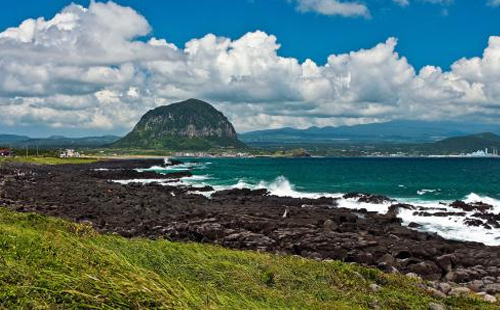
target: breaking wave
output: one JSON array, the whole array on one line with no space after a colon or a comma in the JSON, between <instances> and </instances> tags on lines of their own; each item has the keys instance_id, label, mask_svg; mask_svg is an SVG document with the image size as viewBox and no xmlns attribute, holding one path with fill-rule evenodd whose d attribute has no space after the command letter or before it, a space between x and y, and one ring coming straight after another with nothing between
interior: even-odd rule
<instances>
[{"instance_id":1,"label":"breaking wave","mask_svg":"<svg viewBox=\"0 0 500 310\"><path fill-rule=\"evenodd\" d=\"M230 189L267 189L270 195L285 197L316 199L322 197L336 198L336 205L331 207L347 208L354 210L366 209L368 211L383 214L387 213L390 206L395 203L405 203L417 206L427 213L427 216L423 216L413 210L400 209L397 216L402 219L403 225L407 226L411 223L418 223L420 231L435 233L447 239L478 242L493 246L500 245L500 229L488 229L483 226L469 226L464 223L465 219L473 216L477 211L465 212L465 216L450 215L444 216L432 216L437 212L464 212L463 210L454 208L449 205L452 201L429 200L429 197L437 197L441 189L422 189L416 192L422 198L395 198L396 201L379 204L358 202L355 198L345 199L341 193L306 192L301 190L284 176L279 176L272 180L256 180L249 178L235 179L232 184L226 180L218 180L209 175L201 175L185 177L175 180L170 179L154 180L137 180L117 181L118 183L125 184L135 182L149 183L154 182L171 186L190 186L194 189L188 194L204 195L209 198L215 192ZM164 174L169 172L206 169L210 163L203 163L190 162L167 167L154 166L147 169L137 169L137 171L153 171ZM488 212L500 214L500 200L474 193L470 193L461 199L467 203L482 202L490 205L494 208ZM211 185L214 191L199 191L195 189Z\"/></svg>"}]
</instances>

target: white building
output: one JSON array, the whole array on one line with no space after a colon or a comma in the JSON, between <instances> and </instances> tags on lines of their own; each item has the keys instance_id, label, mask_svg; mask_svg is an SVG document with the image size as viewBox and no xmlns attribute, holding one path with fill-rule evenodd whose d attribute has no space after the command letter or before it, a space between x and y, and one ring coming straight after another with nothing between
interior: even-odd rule
<instances>
[{"instance_id":1,"label":"white building","mask_svg":"<svg viewBox=\"0 0 500 310\"><path fill-rule=\"evenodd\" d=\"M60 158L78 158L80 157L80 153L75 151L74 149L66 149L66 150L60 153Z\"/></svg>"}]
</instances>

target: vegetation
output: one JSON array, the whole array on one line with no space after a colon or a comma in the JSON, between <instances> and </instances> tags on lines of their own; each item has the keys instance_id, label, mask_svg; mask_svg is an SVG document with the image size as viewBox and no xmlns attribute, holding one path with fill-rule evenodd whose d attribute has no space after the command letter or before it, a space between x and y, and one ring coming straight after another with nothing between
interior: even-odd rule
<instances>
[{"instance_id":1,"label":"vegetation","mask_svg":"<svg viewBox=\"0 0 500 310\"><path fill-rule=\"evenodd\" d=\"M185 101L165 106L159 107L148 112L143 116L131 132L114 144L115 147L120 148L160 149L179 150L187 150L204 151L216 148L226 147L237 148L245 148L244 144L238 140L233 126L225 116L209 104L200 100L190 99Z\"/></svg>"},{"instance_id":2,"label":"vegetation","mask_svg":"<svg viewBox=\"0 0 500 310\"><path fill-rule=\"evenodd\" d=\"M51 165L68 164L79 164L92 163L98 160L94 158L66 158L52 157L22 156L16 156L14 157L0 157L0 163L9 161L10 162L20 162Z\"/></svg>"},{"instance_id":3,"label":"vegetation","mask_svg":"<svg viewBox=\"0 0 500 310\"><path fill-rule=\"evenodd\" d=\"M403 276L385 274L376 270L338 262L318 262L301 258L225 249L215 246L200 244L173 243L165 240L129 239L113 235L99 235L89 225L78 224L34 214L22 214L0 208L0 308L46 309L91 308L113 309L118 308L235 309L367 309L377 305L383 309L428 309L428 302L446 303L450 308L473 309L494 309L499 305L489 305L472 298L437 300L418 288L413 281ZM382 290L374 292L368 286L374 283L380 285Z\"/></svg>"}]
</instances>

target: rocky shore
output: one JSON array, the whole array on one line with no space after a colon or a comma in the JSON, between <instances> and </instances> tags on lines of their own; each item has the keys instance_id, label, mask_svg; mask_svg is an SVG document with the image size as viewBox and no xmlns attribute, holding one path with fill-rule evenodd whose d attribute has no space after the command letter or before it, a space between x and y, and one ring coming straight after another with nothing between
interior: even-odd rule
<instances>
[{"instance_id":1,"label":"rocky shore","mask_svg":"<svg viewBox=\"0 0 500 310\"><path fill-rule=\"evenodd\" d=\"M120 234L125 237L167 238L171 240L214 243L230 248L255 250L281 254L292 254L320 260L340 260L378 268L390 273L401 273L428 281L422 283L431 295L445 298L449 295L475 294L495 303L495 295L500 294L500 247L491 247L478 243L446 240L436 235L417 231L418 224L414 223L405 228L396 214L403 208L415 212L428 212L412 205L393 203L386 214L334 207L338 204L334 198L304 199L271 196L264 190L235 189L217 192L210 198L193 193L194 189L187 186L178 186L179 178L191 176L189 170L161 175L153 172L139 172L134 169L164 164L162 160L116 160L80 165L47 166L17 163L4 163L0 168L0 205L21 212L34 212L92 224L99 232ZM468 219L471 225L488 225L492 230L500 227L500 216L489 212L492 207L483 203L473 204L457 201L453 206L466 211L477 211L473 218ZM350 193L345 197L371 203L394 202L385 196ZM153 182L148 184L134 183L122 185L110 180L159 179L163 184Z\"/></svg>"}]
</instances>

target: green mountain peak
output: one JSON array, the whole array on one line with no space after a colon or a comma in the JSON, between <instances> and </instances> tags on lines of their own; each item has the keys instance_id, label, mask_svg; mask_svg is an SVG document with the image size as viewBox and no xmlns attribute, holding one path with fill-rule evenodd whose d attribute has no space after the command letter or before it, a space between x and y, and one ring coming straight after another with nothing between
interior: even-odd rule
<instances>
[{"instance_id":1,"label":"green mountain peak","mask_svg":"<svg viewBox=\"0 0 500 310\"><path fill-rule=\"evenodd\" d=\"M155 149L189 150L206 150L216 148L241 148L246 146L237 139L237 135L233 126L223 114L208 103L197 99L189 99L184 101L175 103L165 106L161 106L147 112L136 125L133 130L122 139L113 145L117 147Z\"/></svg>"}]
</instances>

